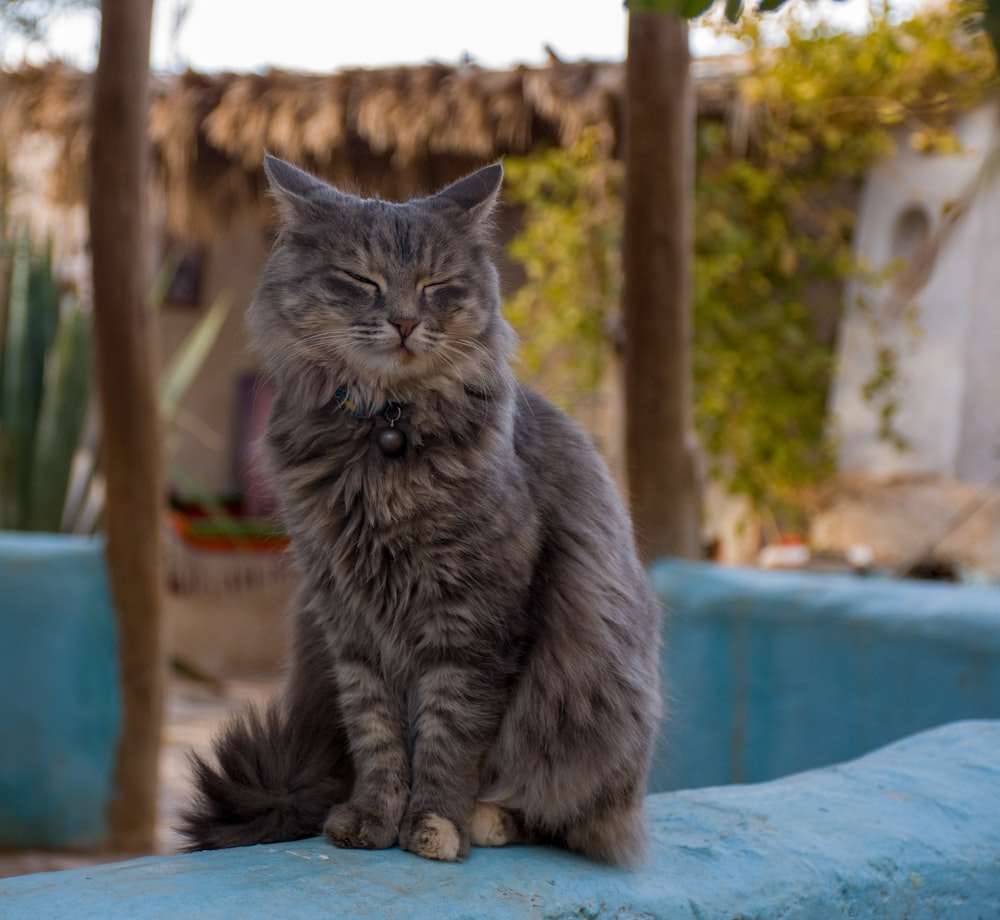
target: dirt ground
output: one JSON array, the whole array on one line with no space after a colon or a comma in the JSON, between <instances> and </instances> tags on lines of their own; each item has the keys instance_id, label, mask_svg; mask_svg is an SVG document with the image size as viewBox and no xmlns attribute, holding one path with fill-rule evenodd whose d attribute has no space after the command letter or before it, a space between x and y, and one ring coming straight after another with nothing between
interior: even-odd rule
<instances>
[{"instance_id":1,"label":"dirt ground","mask_svg":"<svg viewBox=\"0 0 1000 920\"><path fill-rule=\"evenodd\" d=\"M159 813L156 836L156 854L176 853L182 842L174 828L188 794L189 782L187 759L191 751L208 751L213 732L230 711L252 701L263 701L275 693L279 683L272 675L227 680L217 686L210 686L194 681L174 677L168 685L160 763ZM38 850L26 851L0 850L0 878L32 873L74 868L135 857L106 853L88 853Z\"/></svg>"}]
</instances>

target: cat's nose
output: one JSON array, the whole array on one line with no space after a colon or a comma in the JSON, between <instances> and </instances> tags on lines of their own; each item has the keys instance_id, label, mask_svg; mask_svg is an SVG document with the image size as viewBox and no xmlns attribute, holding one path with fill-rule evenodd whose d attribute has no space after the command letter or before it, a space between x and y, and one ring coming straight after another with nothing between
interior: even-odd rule
<instances>
[{"instance_id":1,"label":"cat's nose","mask_svg":"<svg viewBox=\"0 0 1000 920\"><path fill-rule=\"evenodd\" d=\"M419 320L414 318L399 318L390 321L392 325L396 327L399 332L401 340L405 340L413 331L419 323Z\"/></svg>"}]
</instances>

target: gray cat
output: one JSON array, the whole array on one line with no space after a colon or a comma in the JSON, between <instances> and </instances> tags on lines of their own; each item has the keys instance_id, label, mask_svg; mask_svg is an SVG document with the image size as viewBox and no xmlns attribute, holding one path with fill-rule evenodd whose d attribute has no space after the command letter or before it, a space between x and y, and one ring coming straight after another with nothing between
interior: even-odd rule
<instances>
[{"instance_id":1,"label":"gray cat","mask_svg":"<svg viewBox=\"0 0 1000 920\"><path fill-rule=\"evenodd\" d=\"M264 165L284 221L247 319L276 390L266 443L303 584L295 602L292 658L285 692L264 714L252 713L231 723L216 743L217 765L195 758L197 795L182 828L196 850L324 835L338 847L403 848L430 859L459 860L477 847L532 841L555 842L604 863L626 863L643 851L642 800L661 703L658 682L659 606L636 554L629 519L595 447L559 410L515 381L509 363L515 340L501 313L497 272L491 258L492 217L503 176L500 164L486 167L433 196L399 204L350 196L271 156Z\"/></svg>"}]
</instances>

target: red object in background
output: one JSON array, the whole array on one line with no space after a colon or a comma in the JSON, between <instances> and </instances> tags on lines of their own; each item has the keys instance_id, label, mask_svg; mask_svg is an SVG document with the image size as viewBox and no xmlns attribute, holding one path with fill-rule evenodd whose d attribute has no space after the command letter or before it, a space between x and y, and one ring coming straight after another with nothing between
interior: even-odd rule
<instances>
[{"instance_id":1,"label":"red object in background","mask_svg":"<svg viewBox=\"0 0 1000 920\"><path fill-rule=\"evenodd\" d=\"M286 549L290 540L277 524L265 520L241 517L237 512L230 517L213 516L211 512L199 506L188 505L167 510L166 521L175 534L187 545L203 550L230 552L283 553Z\"/></svg>"}]
</instances>

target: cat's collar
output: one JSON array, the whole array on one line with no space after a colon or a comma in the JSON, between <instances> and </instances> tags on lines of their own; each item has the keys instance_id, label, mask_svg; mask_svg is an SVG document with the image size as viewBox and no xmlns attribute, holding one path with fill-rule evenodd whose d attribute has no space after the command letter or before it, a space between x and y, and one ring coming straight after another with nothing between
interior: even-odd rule
<instances>
[{"instance_id":1,"label":"cat's collar","mask_svg":"<svg viewBox=\"0 0 1000 920\"><path fill-rule=\"evenodd\" d=\"M402 408L400 404L388 400L377 406L366 406L354 399L346 389L338 388L330 405L336 411L341 411L360 419L371 419L382 415L388 422L388 427L381 427L375 430L374 438L379 449L387 456L396 456L402 454L406 447L407 441L405 433L394 426L402 414Z\"/></svg>"},{"instance_id":2,"label":"cat's collar","mask_svg":"<svg viewBox=\"0 0 1000 920\"><path fill-rule=\"evenodd\" d=\"M365 406L361 401L357 400L344 388L338 388L330 404L333 409L341 411L360 419L370 419L382 414L393 404L388 401L384 402L377 406L373 405Z\"/></svg>"}]
</instances>

